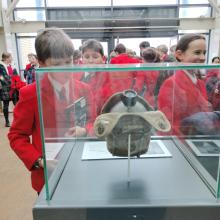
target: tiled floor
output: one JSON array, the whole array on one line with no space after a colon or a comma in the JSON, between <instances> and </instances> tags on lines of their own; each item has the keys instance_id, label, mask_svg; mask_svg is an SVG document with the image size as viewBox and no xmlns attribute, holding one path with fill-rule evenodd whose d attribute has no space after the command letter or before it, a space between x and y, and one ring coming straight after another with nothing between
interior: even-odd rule
<instances>
[{"instance_id":1,"label":"tiled floor","mask_svg":"<svg viewBox=\"0 0 220 220\"><path fill-rule=\"evenodd\" d=\"M4 128L4 118L1 112L0 115L0 220L32 220L32 208L35 200L37 196L34 190L32 189L30 179L30 174L21 161L17 157L11 149L7 138L8 128ZM12 113L10 113L10 118L12 121Z\"/></svg>"}]
</instances>

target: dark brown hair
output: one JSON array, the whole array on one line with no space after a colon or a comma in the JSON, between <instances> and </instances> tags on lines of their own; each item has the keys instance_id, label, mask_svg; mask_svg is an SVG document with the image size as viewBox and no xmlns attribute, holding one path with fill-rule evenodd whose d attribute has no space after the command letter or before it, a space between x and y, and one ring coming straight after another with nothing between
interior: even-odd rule
<instances>
[{"instance_id":1,"label":"dark brown hair","mask_svg":"<svg viewBox=\"0 0 220 220\"><path fill-rule=\"evenodd\" d=\"M81 51L79 50L74 50L73 56L73 60L76 59L80 59L81 57Z\"/></svg>"},{"instance_id":2,"label":"dark brown hair","mask_svg":"<svg viewBox=\"0 0 220 220\"><path fill-rule=\"evenodd\" d=\"M86 52L86 50L90 49L96 51L94 52L100 53L103 57L104 55L104 51L101 43L98 41L94 39L89 39L87 40L83 43L81 48L82 54Z\"/></svg>"},{"instance_id":3,"label":"dark brown hair","mask_svg":"<svg viewBox=\"0 0 220 220\"><path fill-rule=\"evenodd\" d=\"M150 47L150 43L148 41L144 41L139 44L139 48L146 48Z\"/></svg>"},{"instance_id":4,"label":"dark brown hair","mask_svg":"<svg viewBox=\"0 0 220 220\"><path fill-rule=\"evenodd\" d=\"M199 39L206 40L204 36L200 34L187 34L183 36L182 36L178 42L177 43L176 47L176 51L179 50L183 52L185 52L187 50L190 43L196 40L201 40ZM181 61L177 58L179 57L176 57L177 61Z\"/></svg>"},{"instance_id":5,"label":"dark brown hair","mask_svg":"<svg viewBox=\"0 0 220 220\"><path fill-rule=\"evenodd\" d=\"M189 44L193 41L201 39L206 40L206 39L203 35L199 34L188 34L184 35L183 37L181 37L176 46L176 51L178 50L182 50L180 51L185 52L188 48Z\"/></svg>"},{"instance_id":6,"label":"dark brown hair","mask_svg":"<svg viewBox=\"0 0 220 220\"><path fill-rule=\"evenodd\" d=\"M216 56L212 58L212 62L213 64L215 60L218 59L220 62L220 57L218 56Z\"/></svg>"},{"instance_id":7,"label":"dark brown hair","mask_svg":"<svg viewBox=\"0 0 220 220\"><path fill-rule=\"evenodd\" d=\"M38 34L35 41L35 48L37 55L38 60L42 62L44 62L49 58L59 59L66 58L73 56L74 49L73 44L71 40L67 34L62 30L57 28L47 28L38 33Z\"/></svg>"},{"instance_id":8,"label":"dark brown hair","mask_svg":"<svg viewBox=\"0 0 220 220\"><path fill-rule=\"evenodd\" d=\"M126 48L123 44L119 43L115 48L114 51L118 53L119 54L126 53Z\"/></svg>"},{"instance_id":9,"label":"dark brown hair","mask_svg":"<svg viewBox=\"0 0 220 220\"><path fill-rule=\"evenodd\" d=\"M142 57L145 62L152 63L156 63L160 62L160 58L159 53L156 51L157 50L151 47L147 47L149 48L144 49L142 53Z\"/></svg>"}]
</instances>

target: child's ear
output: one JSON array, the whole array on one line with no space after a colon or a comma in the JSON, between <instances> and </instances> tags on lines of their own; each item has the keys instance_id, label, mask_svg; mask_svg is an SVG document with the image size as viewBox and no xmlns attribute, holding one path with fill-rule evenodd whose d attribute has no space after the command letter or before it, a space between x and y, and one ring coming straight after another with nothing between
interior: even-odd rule
<instances>
[{"instance_id":1,"label":"child's ear","mask_svg":"<svg viewBox=\"0 0 220 220\"><path fill-rule=\"evenodd\" d=\"M177 50L176 52L175 50L175 57L178 58L176 59L180 61L183 60L183 52L181 50Z\"/></svg>"},{"instance_id":2,"label":"child's ear","mask_svg":"<svg viewBox=\"0 0 220 220\"><path fill-rule=\"evenodd\" d=\"M104 55L102 58L102 64L105 64L106 60L106 57Z\"/></svg>"}]
</instances>

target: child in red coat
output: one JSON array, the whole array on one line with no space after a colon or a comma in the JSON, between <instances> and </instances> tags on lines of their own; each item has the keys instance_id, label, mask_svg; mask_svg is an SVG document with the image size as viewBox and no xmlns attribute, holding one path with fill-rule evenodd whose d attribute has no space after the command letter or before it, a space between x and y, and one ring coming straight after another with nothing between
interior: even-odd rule
<instances>
[{"instance_id":1,"label":"child in red coat","mask_svg":"<svg viewBox=\"0 0 220 220\"><path fill-rule=\"evenodd\" d=\"M78 73L74 75L81 81L84 82L89 85L93 92L95 99L95 100L97 107L97 112L99 115L102 106L104 103L104 101L101 94L102 94L102 90L106 85L108 81L109 76L107 72L81 72L83 73ZM100 65L105 63L105 59L104 52L103 48L100 42L94 39L90 39L86 41L82 45L81 49L82 53L82 64L91 65L96 64Z\"/></svg>"},{"instance_id":2,"label":"child in red coat","mask_svg":"<svg viewBox=\"0 0 220 220\"><path fill-rule=\"evenodd\" d=\"M79 137L85 136L92 132L92 125L96 115L96 108L94 104L93 95L88 85L86 85L78 81L74 81L71 74L63 73L49 73L44 75L40 82L41 99L44 127L44 133L45 137L62 137L66 136ZM32 187L38 192L40 192L44 184L43 163L44 158L42 151L42 142L40 134L40 124L37 98L36 83L34 83L24 87L20 91L20 98L14 110L14 119L8 135L11 147L22 161L28 170L31 171ZM40 32L36 38L35 46L40 67L60 66L68 64L72 64L73 54L74 49L71 40L62 30L54 28L49 28ZM67 120L65 112L69 105L80 99L83 99L83 103L87 105L87 116L84 124L76 124L73 117L70 117L71 120ZM65 96L62 92L64 87L66 90ZM30 141L30 136L32 137Z\"/></svg>"},{"instance_id":3,"label":"child in red coat","mask_svg":"<svg viewBox=\"0 0 220 220\"><path fill-rule=\"evenodd\" d=\"M210 104L207 100L206 89L203 81L197 78L193 70L177 70L174 75L165 80L160 89L158 99L158 109L164 112L171 124L172 128L171 133L176 135L181 134L181 122L184 118L188 117L193 114L199 112L206 112L211 110ZM197 34L189 34L182 37L177 44L176 51L176 57L179 62L190 63L205 63L206 41L204 36Z\"/></svg>"}]
</instances>

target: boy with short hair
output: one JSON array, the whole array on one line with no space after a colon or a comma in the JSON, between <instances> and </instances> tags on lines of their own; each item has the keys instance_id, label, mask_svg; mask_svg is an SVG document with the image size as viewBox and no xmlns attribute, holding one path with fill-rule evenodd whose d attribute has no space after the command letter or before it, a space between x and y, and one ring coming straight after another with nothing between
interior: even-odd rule
<instances>
[{"instance_id":1,"label":"boy with short hair","mask_svg":"<svg viewBox=\"0 0 220 220\"><path fill-rule=\"evenodd\" d=\"M94 72L90 73L88 72L78 73L78 79L83 82L87 83L91 88L95 97L95 101L97 105L97 112L99 115L102 106L104 103L104 101L102 97L102 92L101 94L102 89L106 84L108 80L108 76L109 77L107 72ZM100 42L94 39L89 39L85 41L81 47L82 55L82 64L104 64L105 62L104 50Z\"/></svg>"},{"instance_id":2,"label":"boy with short hair","mask_svg":"<svg viewBox=\"0 0 220 220\"><path fill-rule=\"evenodd\" d=\"M94 104L93 95L88 85L82 83L76 80L73 80L72 74L62 73L49 73L44 75L40 84L43 115L45 134L46 137L71 136L76 136L81 137L91 133L93 122L96 116L96 108ZM36 87L36 83L33 83L21 89L20 94L20 98L14 110L14 120L8 135L11 147L23 162L29 171L31 171L32 186L39 194L44 184L43 165L42 142L40 134L40 125ZM68 64L72 64L73 54L74 49L71 40L62 30L55 28L48 28L39 33L36 38L35 45L37 55L40 67L61 66ZM87 118L85 126L80 126L71 121L70 127L66 126L67 121L65 112L69 105L83 98L87 106ZM66 90L65 97L60 95L64 87ZM30 136L32 137L32 141L30 141Z\"/></svg>"}]
</instances>

